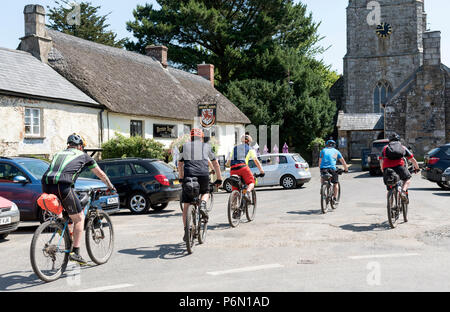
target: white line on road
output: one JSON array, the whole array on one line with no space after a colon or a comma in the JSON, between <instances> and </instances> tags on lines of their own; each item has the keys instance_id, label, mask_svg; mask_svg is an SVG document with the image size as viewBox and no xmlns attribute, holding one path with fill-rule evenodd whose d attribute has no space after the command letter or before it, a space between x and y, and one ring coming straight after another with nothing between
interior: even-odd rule
<instances>
[{"instance_id":1,"label":"white line on road","mask_svg":"<svg viewBox=\"0 0 450 312\"><path fill-rule=\"evenodd\" d=\"M118 284L120 285L115 285L102 287L94 288L84 290L80 290L76 292L99 292L111 290L120 289L135 286L131 284Z\"/></svg>"},{"instance_id":2,"label":"white line on road","mask_svg":"<svg viewBox=\"0 0 450 312\"><path fill-rule=\"evenodd\" d=\"M207 272L207 274L217 276L215 275L220 275L236 273L247 272L262 270L268 269L281 268L285 266L278 264L268 264L270 265L265 265L249 267L241 268L237 269L233 269L229 270L212 272Z\"/></svg>"},{"instance_id":3,"label":"white line on road","mask_svg":"<svg viewBox=\"0 0 450 312\"><path fill-rule=\"evenodd\" d=\"M421 254L415 253L406 253L404 254L393 254L375 255L357 256L351 256L347 258L354 260L364 259L379 258L390 258L403 257L418 256Z\"/></svg>"}]
</instances>

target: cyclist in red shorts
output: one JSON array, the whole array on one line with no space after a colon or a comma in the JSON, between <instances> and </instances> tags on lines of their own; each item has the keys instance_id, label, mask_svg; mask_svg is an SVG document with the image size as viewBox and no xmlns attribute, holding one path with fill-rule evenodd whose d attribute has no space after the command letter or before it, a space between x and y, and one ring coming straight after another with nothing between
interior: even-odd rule
<instances>
[{"instance_id":1,"label":"cyclist in red shorts","mask_svg":"<svg viewBox=\"0 0 450 312\"><path fill-rule=\"evenodd\" d=\"M227 163L227 166L231 166L231 170L230 175L237 175L243 178L244 181L247 186L247 194L251 194L251 193L255 186L255 179L248 165L249 160L253 160L258 168L262 177L265 175L264 171L257 157L255 150L248 145L252 143L252 139L250 135L246 134L241 139L243 144L235 146L233 150ZM237 188L233 187L233 191Z\"/></svg>"}]
</instances>

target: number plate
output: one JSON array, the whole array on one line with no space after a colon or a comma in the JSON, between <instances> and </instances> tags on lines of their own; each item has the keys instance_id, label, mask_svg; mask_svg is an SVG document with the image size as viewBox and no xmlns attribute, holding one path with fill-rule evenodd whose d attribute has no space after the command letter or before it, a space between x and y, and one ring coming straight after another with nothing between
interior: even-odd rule
<instances>
[{"instance_id":1,"label":"number plate","mask_svg":"<svg viewBox=\"0 0 450 312\"><path fill-rule=\"evenodd\" d=\"M179 185L180 184L179 180L174 180L173 183L175 185Z\"/></svg>"},{"instance_id":2,"label":"number plate","mask_svg":"<svg viewBox=\"0 0 450 312\"><path fill-rule=\"evenodd\" d=\"M4 225L12 223L11 222L11 217L7 217L5 218L0 218L0 225Z\"/></svg>"},{"instance_id":3,"label":"number plate","mask_svg":"<svg viewBox=\"0 0 450 312\"><path fill-rule=\"evenodd\" d=\"M108 205L113 204L117 204L119 200L119 198L117 197L112 197L114 198L109 198L107 199L107 203Z\"/></svg>"}]
</instances>

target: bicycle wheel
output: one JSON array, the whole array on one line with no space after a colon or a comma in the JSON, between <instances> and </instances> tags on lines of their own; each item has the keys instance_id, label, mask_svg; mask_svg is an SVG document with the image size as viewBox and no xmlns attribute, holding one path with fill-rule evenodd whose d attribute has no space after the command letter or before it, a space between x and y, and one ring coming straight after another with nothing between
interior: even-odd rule
<instances>
[{"instance_id":1,"label":"bicycle wheel","mask_svg":"<svg viewBox=\"0 0 450 312\"><path fill-rule=\"evenodd\" d=\"M112 254L114 246L114 231L112 223L110 218L108 214L103 211L97 211L96 214L89 218L86 228L85 234L87 253L88 251L89 256L93 262L99 265L106 263L108 261Z\"/></svg>"},{"instance_id":2,"label":"bicycle wheel","mask_svg":"<svg viewBox=\"0 0 450 312\"><path fill-rule=\"evenodd\" d=\"M194 247L195 243L195 238L196 226L195 221L196 217L195 208L193 205L190 205L186 214L186 220L185 235L187 238L186 246L189 254L192 254L193 252Z\"/></svg>"},{"instance_id":3,"label":"bicycle wheel","mask_svg":"<svg viewBox=\"0 0 450 312\"><path fill-rule=\"evenodd\" d=\"M327 183L323 183L321 187L321 210L323 214L326 214L328 210L329 200L329 186Z\"/></svg>"},{"instance_id":4,"label":"bicycle wheel","mask_svg":"<svg viewBox=\"0 0 450 312\"><path fill-rule=\"evenodd\" d=\"M252 190L252 202L247 204L246 209L246 216L248 221L250 222L254 220L256 212L257 200L256 195L256 191L254 190Z\"/></svg>"},{"instance_id":5,"label":"bicycle wheel","mask_svg":"<svg viewBox=\"0 0 450 312\"><path fill-rule=\"evenodd\" d=\"M71 243L70 236L67 230L64 232L64 225L53 221L46 221L38 227L33 236L30 249L30 258L32 267L35 274L42 280L46 282L51 282L57 280L63 273L66 269L68 262L69 253L71 248Z\"/></svg>"},{"instance_id":6,"label":"bicycle wheel","mask_svg":"<svg viewBox=\"0 0 450 312\"><path fill-rule=\"evenodd\" d=\"M392 189L392 190L389 191L387 199L387 207L388 221L391 228L395 228L398 222L399 215L398 210L398 203L397 192Z\"/></svg>"},{"instance_id":7,"label":"bicycle wheel","mask_svg":"<svg viewBox=\"0 0 450 312\"><path fill-rule=\"evenodd\" d=\"M240 222L241 211L240 207L241 201L241 197L240 192L235 190L230 194L228 204L228 210L227 208L228 215L228 219L230 226L234 228L238 226Z\"/></svg>"},{"instance_id":8,"label":"bicycle wheel","mask_svg":"<svg viewBox=\"0 0 450 312\"><path fill-rule=\"evenodd\" d=\"M338 208L339 202L340 202L341 194L341 186L339 182L338 185L338 195L336 197L336 201L332 200L334 199L332 197L330 201L331 207L333 210Z\"/></svg>"},{"instance_id":9,"label":"bicycle wheel","mask_svg":"<svg viewBox=\"0 0 450 312\"><path fill-rule=\"evenodd\" d=\"M402 209L404 222L407 223L408 221L408 204L403 202L402 200Z\"/></svg>"},{"instance_id":10,"label":"bicycle wheel","mask_svg":"<svg viewBox=\"0 0 450 312\"><path fill-rule=\"evenodd\" d=\"M209 199L208 199L206 207L207 211L207 212L211 212L213 207L214 201L214 196L212 192L209 195Z\"/></svg>"},{"instance_id":11,"label":"bicycle wheel","mask_svg":"<svg viewBox=\"0 0 450 312\"><path fill-rule=\"evenodd\" d=\"M206 221L202 218L199 215L197 218L197 224L198 238L199 244L203 244L206 240L206 238L208 227L208 221Z\"/></svg>"}]
</instances>

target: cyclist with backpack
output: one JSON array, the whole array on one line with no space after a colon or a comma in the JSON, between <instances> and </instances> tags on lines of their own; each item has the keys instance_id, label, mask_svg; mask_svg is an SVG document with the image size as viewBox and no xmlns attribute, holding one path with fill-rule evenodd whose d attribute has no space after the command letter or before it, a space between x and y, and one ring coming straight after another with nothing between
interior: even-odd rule
<instances>
[{"instance_id":1,"label":"cyclist with backpack","mask_svg":"<svg viewBox=\"0 0 450 312\"><path fill-rule=\"evenodd\" d=\"M413 165L416 172L420 171L418 163L414 157L413 153L400 143L401 138L398 134L394 133L389 137L389 144L384 147L380 164L382 169L385 180L387 175L391 172L389 169L393 170L400 178L404 182L402 191L400 195L405 202L408 202L408 189L410 185L411 181L411 174L409 171L405 162L405 158L411 161Z\"/></svg>"}]
</instances>

